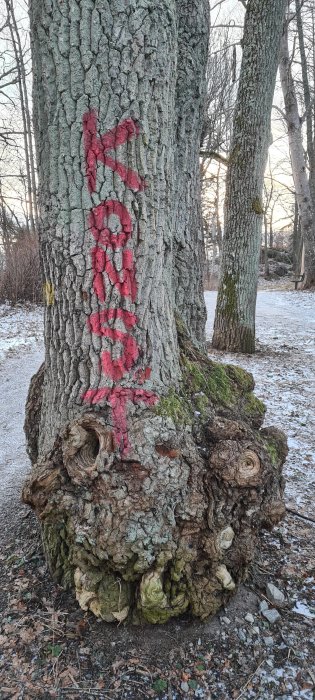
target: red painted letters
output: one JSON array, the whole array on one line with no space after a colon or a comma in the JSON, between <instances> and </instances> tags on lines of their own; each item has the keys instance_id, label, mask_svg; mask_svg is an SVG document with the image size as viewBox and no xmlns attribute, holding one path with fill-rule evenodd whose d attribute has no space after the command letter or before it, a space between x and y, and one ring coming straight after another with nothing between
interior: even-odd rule
<instances>
[{"instance_id":1,"label":"red painted letters","mask_svg":"<svg viewBox=\"0 0 315 700\"><path fill-rule=\"evenodd\" d=\"M125 247L132 237L133 229L131 217L125 206L117 200L107 200L92 209L88 219L89 227L96 244L91 251L93 274L93 289L100 303L106 302L106 286L116 288L122 298L135 302L137 294L137 287L134 258L132 250ZM94 110L84 115L83 122L83 129L88 186L91 193L96 190L97 162L101 162L118 174L124 183L132 190L138 191L144 188L144 182L137 173L111 157L108 153L139 135L139 128L132 119L125 120L102 136L97 136L97 116ZM140 350L131 332L138 320L135 314L122 308L110 307L90 315L88 323L92 333L109 339L115 348L118 343L120 350L120 356L113 358L111 352L103 351L101 355L101 368L103 376L117 383L128 375L138 359ZM129 446L127 426L127 403L131 401L136 404L142 403L148 406L154 405L158 399L157 395L143 389L118 386L87 390L83 398L86 403L95 404L106 401L111 405L115 440L122 453L127 453ZM150 378L151 368L146 368L135 371L132 380L140 385ZM121 250L121 262L119 272L116 268L113 255ZM110 224L110 216L115 223ZM120 327L115 327L116 321Z\"/></svg>"},{"instance_id":2,"label":"red painted letters","mask_svg":"<svg viewBox=\"0 0 315 700\"><path fill-rule=\"evenodd\" d=\"M90 193L95 192L96 188L96 179L97 161L102 162L112 170L118 173L123 182L132 190L137 191L144 188L144 182L136 172L127 168L121 163L109 155L109 151L113 151L119 146L131 140L139 135L139 126L130 118L123 121L116 127L99 137L97 135L97 115L95 110L92 110L83 116L83 127L87 178Z\"/></svg>"}]
</instances>

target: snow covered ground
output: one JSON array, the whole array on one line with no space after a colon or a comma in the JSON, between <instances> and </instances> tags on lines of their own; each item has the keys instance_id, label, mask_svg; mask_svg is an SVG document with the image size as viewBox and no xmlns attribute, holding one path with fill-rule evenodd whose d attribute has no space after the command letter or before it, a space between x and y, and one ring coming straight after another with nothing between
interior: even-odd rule
<instances>
[{"instance_id":1,"label":"snow covered ground","mask_svg":"<svg viewBox=\"0 0 315 700\"><path fill-rule=\"evenodd\" d=\"M42 309L34 307L27 308L23 307L15 308L5 305L0 305L0 389L1 393L0 414L0 504L8 503L11 495L19 490L29 465L25 450L25 439L23 429L25 403L30 379L37 370L43 360L43 314Z\"/></svg>"}]
</instances>

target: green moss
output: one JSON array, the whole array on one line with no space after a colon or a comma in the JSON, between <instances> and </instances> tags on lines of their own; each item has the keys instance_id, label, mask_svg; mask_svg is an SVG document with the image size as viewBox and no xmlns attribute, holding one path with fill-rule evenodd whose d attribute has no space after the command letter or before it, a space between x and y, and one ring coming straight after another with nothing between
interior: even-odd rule
<instances>
[{"instance_id":1,"label":"green moss","mask_svg":"<svg viewBox=\"0 0 315 700\"><path fill-rule=\"evenodd\" d=\"M97 593L100 612L102 619L111 621L111 616L117 619L120 612L129 607L131 599L131 589L130 584L119 578L116 575L108 573L109 574L103 575Z\"/></svg>"},{"instance_id":2,"label":"green moss","mask_svg":"<svg viewBox=\"0 0 315 700\"><path fill-rule=\"evenodd\" d=\"M253 390L255 385L254 380L252 374L237 366L226 364L226 370L229 377L234 381L235 381L240 388L241 389L247 392Z\"/></svg>"},{"instance_id":3,"label":"green moss","mask_svg":"<svg viewBox=\"0 0 315 700\"><path fill-rule=\"evenodd\" d=\"M186 587L184 583L179 586L172 586L169 579L163 584L162 574L156 571L153 571L143 576L140 586L139 602L138 607L144 619L151 624L162 624L168 621L172 617L182 614L187 610L189 604L189 600L186 594Z\"/></svg>"},{"instance_id":4,"label":"green moss","mask_svg":"<svg viewBox=\"0 0 315 700\"><path fill-rule=\"evenodd\" d=\"M43 545L47 561L53 578L61 584L64 588L69 589L73 587L73 568L70 561L67 531L67 523L63 522L51 522L47 521L43 524L42 531L42 535Z\"/></svg>"},{"instance_id":5,"label":"green moss","mask_svg":"<svg viewBox=\"0 0 315 700\"><path fill-rule=\"evenodd\" d=\"M207 400L209 404L209 399L214 403L219 403L223 405L230 406L235 402L235 398L233 388L233 383L229 377L225 367L210 360L205 361L202 363L197 360L193 361L184 356L182 359L183 379L183 385L187 387L194 395L193 400L198 411L200 404L200 392L206 397L201 399L201 405L204 413Z\"/></svg>"},{"instance_id":6,"label":"green moss","mask_svg":"<svg viewBox=\"0 0 315 700\"><path fill-rule=\"evenodd\" d=\"M174 421L175 425L179 425L190 424L192 421L192 412L185 398L183 398L180 394L176 393L174 389L171 389L166 396L162 397L158 405L156 406L155 411L159 416L170 417Z\"/></svg>"},{"instance_id":7,"label":"green moss","mask_svg":"<svg viewBox=\"0 0 315 700\"><path fill-rule=\"evenodd\" d=\"M223 365L213 363L208 375L208 386L207 388L211 399L216 403L220 403L224 405L231 405L235 403L235 394L233 390L233 385Z\"/></svg>"},{"instance_id":8,"label":"green moss","mask_svg":"<svg viewBox=\"0 0 315 700\"><path fill-rule=\"evenodd\" d=\"M244 409L245 414L250 417L259 416L264 417L266 410L265 404L260 400L252 393L248 393L245 398Z\"/></svg>"},{"instance_id":9,"label":"green moss","mask_svg":"<svg viewBox=\"0 0 315 700\"><path fill-rule=\"evenodd\" d=\"M145 620L152 624L164 624L171 616L171 612L168 605L168 599L163 589L162 578L157 572L152 572L143 576L140 586L140 595L139 606Z\"/></svg>"},{"instance_id":10,"label":"green moss","mask_svg":"<svg viewBox=\"0 0 315 700\"><path fill-rule=\"evenodd\" d=\"M264 441L264 447L270 458L270 460L273 466L275 466L278 464L279 458L277 446L275 442L271 440L267 440L269 441Z\"/></svg>"},{"instance_id":11,"label":"green moss","mask_svg":"<svg viewBox=\"0 0 315 700\"><path fill-rule=\"evenodd\" d=\"M194 402L196 409L203 417L206 412L209 407L209 399L202 391L200 394L196 394L194 397Z\"/></svg>"},{"instance_id":12,"label":"green moss","mask_svg":"<svg viewBox=\"0 0 315 700\"><path fill-rule=\"evenodd\" d=\"M238 317L237 291L236 289L238 280L235 276L225 273L222 282L222 291L223 289L221 300L223 303L225 316L230 318L231 320L239 318Z\"/></svg>"},{"instance_id":13,"label":"green moss","mask_svg":"<svg viewBox=\"0 0 315 700\"><path fill-rule=\"evenodd\" d=\"M261 201L259 197L255 197L252 201L252 209L257 215L261 215L265 212L264 211Z\"/></svg>"}]
</instances>

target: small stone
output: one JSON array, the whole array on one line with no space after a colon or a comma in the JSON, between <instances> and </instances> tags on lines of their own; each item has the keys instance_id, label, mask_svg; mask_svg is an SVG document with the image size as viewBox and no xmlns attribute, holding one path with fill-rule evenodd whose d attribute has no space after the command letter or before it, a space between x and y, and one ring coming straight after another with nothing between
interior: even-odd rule
<instances>
[{"instance_id":1,"label":"small stone","mask_svg":"<svg viewBox=\"0 0 315 700\"><path fill-rule=\"evenodd\" d=\"M259 608L262 613L266 610L268 610L268 606L269 608L267 601L263 600L264 601L261 601Z\"/></svg>"},{"instance_id":2,"label":"small stone","mask_svg":"<svg viewBox=\"0 0 315 700\"><path fill-rule=\"evenodd\" d=\"M227 617L222 617L221 620L222 618L222 623L223 621L226 625L230 625L231 624L231 620Z\"/></svg>"},{"instance_id":3,"label":"small stone","mask_svg":"<svg viewBox=\"0 0 315 700\"><path fill-rule=\"evenodd\" d=\"M250 623L254 623L255 619L253 615L251 613L247 613L245 616L245 620Z\"/></svg>"},{"instance_id":4,"label":"small stone","mask_svg":"<svg viewBox=\"0 0 315 700\"><path fill-rule=\"evenodd\" d=\"M258 635L260 634L260 630L258 626L254 626L253 628L253 632Z\"/></svg>"},{"instance_id":5,"label":"small stone","mask_svg":"<svg viewBox=\"0 0 315 700\"><path fill-rule=\"evenodd\" d=\"M281 617L279 613L276 609L268 609L263 611L263 616L267 619L270 624L273 624L278 621Z\"/></svg>"},{"instance_id":6,"label":"small stone","mask_svg":"<svg viewBox=\"0 0 315 700\"><path fill-rule=\"evenodd\" d=\"M285 601L285 597L282 591L275 586L274 584L270 583L268 583L266 587L267 596L270 601L271 602L275 605L282 605Z\"/></svg>"},{"instance_id":7,"label":"small stone","mask_svg":"<svg viewBox=\"0 0 315 700\"><path fill-rule=\"evenodd\" d=\"M263 637L263 640L266 646L269 647L273 646L274 642L273 638L271 637Z\"/></svg>"},{"instance_id":8,"label":"small stone","mask_svg":"<svg viewBox=\"0 0 315 700\"><path fill-rule=\"evenodd\" d=\"M189 686L187 682L182 682L181 684L181 688L183 692L188 693L189 691Z\"/></svg>"},{"instance_id":9,"label":"small stone","mask_svg":"<svg viewBox=\"0 0 315 700\"><path fill-rule=\"evenodd\" d=\"M244 631L243 630L239 630L238 632L238 636L240 640L240 641L245 642L246 640L246 635Z\"/></svg>"}]
</instances>

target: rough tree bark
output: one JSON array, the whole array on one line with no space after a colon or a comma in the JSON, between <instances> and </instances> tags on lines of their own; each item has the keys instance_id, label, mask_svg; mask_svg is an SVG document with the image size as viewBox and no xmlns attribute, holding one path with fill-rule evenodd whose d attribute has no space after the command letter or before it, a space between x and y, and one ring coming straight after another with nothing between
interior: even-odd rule
<instances>
[{"instance_id":1,"label":"rough tree bark","mask_svg":"<svg viewBox=\"0 0 315 700\"><path fill-rule=\"evenodd\" d=\"M73 588L80 605L108 621L123 620L162 622L187 610L203 618L216 611L246 575L259 529L279 521L283 514L281 469L286 453L285 439L279 431L261 428L265 407L254 397L252 377L240 369L213 364L202 351L204 340L204 304L201 292L199 197L198 160L208 34L207 25L208 3L147 0L143 3L99 0L56 3L31 0L36 138L39 163L42 256L46 281L45 364L31 382L25 426L33 469L23 491L24 500L34 508L41 522L44 547L51 572L62 585Z\"/></svg>"},{"instance_id":2,"label":"rough tree bark","mask_svg":"<svg viewBox=\"0 0 315 700\"><path fill-rule=\"evenodd\" d=\"M231 152L227 173L223 251L213 338L213 347L234 352L251 353L255 351L255 314L263 213L262 196L263 181L270 138L270 118L278 63L280 43L286 0L249 0L247 4L243 41L243 55L238 92L234 116Z\"/></svg>"}]
</instances>

